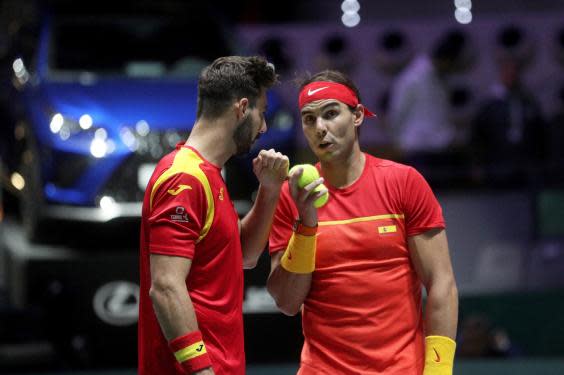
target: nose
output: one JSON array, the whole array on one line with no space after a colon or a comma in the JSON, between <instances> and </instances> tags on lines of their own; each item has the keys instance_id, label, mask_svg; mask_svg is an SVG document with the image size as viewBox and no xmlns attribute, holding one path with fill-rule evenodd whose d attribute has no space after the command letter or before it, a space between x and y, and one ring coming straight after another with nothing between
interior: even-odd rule
<instances>
[{"instance_id":1,"label":"nose","mask_svg":"<svg viewBox=\"0 0 564 375\"><path fill-rule=\"evenodd\" d=\"M265 118L264 120L263 118L261 126L259 130L259 133L263 134L264 133L267 131L267 126Z\"/></svg>"},{"instance_id":2,"label":"nose","mask_svg":"<svg viewBox=\"0 0 564 375\"><path fill-rule=\"evenodd\" d=\"M321 138L325 137L325 136L327 133L327 128L325 122L322 117L317 117L316 122L315 131L316 129L316 134Z\"/></svg>"}]
</instances>

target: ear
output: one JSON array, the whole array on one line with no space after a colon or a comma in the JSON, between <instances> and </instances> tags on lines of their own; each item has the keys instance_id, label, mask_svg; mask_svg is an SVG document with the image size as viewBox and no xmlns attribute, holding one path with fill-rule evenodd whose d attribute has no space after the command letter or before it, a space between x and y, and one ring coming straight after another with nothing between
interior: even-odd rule
<instances>
[{"instance_id":1,"label":"ear","mask_svg":"<svg viewBox=\"0 0 564 375\"><path fill-rule=\"evenodd\" d=\"M235 103L235 107L236 115L238 120L244 117L245 117L245 115L248 110L249 102L248 98L241 98Z\"/></svg>"},{"instance_id":2,"label":"ear","mask_svg":"<svg viewBox=\"0 0 564 375\"><path fill-rule=\"evenodd\" d=\"M353 123L355 127L359 127L362 123L364 119L364 107L362 104L358 104L356 108L353 112Z\"/></svg>"}]
</instances>

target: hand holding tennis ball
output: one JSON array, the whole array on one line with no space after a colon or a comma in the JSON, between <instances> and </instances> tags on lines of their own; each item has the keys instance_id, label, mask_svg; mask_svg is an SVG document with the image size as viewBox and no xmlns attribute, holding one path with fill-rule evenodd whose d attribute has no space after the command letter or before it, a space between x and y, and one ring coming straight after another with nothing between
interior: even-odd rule
<instances>
[{"instance_id":1,"label":"hand holding tennis ball","mask_svg":"<svg viewBox=\"0 0 564 375\"><path fill-rule=\"evenodd\" d=\"M302 174L298 180L298 187L302 188L316 180L321 177L320 176L317 170L313 165L309 164L299 164L294 166L289 170L289 174L291 174L298 168L302 167ZM314 201L314 207L319 208L326 204L329 196L328 192L327 192L318 198ZM314 189L312 193L316 193L321 190L327 189L324 184L320 184Z\"/></svg>"}]
</instances>

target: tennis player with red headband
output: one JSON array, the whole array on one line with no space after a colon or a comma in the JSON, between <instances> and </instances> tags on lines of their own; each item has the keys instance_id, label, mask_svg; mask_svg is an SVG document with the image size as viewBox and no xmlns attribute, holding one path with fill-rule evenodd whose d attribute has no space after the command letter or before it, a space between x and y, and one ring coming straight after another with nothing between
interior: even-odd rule
<instances>
[{"instance_id":1,"label":"tennis player with red headband","mask_svg":"<svg viewBox=\"0 0 564 375\"><path fill-rule=\"evenodd\" d=\"M267 286L278 306L285 314L294 315L301 310L304 342L298 375L338 374L439 375L452 373L458 310L457 289L452 269L441 207L424 178L413 168L364 153L360 150L358 130L365 118L375 116L360 103L358 90L348 77L337 71L323 71L309 78L302 84L299 99L303 131L310 147L320 161L317 165L321 178L301 189L296 185L301 171L294 172L282 188L270 236L271 270ZM329 189L329 202L317 210L312 203L318 194L308 194L322 182ZM426 307L422 307L422 285L427 289Z\"/></svg>"}]
</instances>

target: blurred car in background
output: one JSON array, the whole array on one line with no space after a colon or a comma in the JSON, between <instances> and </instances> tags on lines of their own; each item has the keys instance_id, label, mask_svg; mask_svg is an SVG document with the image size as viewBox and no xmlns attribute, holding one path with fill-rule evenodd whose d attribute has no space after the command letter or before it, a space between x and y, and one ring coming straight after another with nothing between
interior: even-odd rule
<instances>
[{"instance_id":1,"label":"blurred car in background","mask_svg":"<svg viewBox=\"0 0 564 375\"><path fill-rule=\"evenodd\" d=\"M45 223L70 221L77 222L108 222L120 219L138 219L145 187L157 161L187 137L196 118L197 80L201 69L217 57L236 53L234 34L210 12L189 3L167 2L167 6L118 9L115 5L110 12L102 9L77 10L59 7L40 13L34 26L17 37L24 41L15 45L10 66L15 93L9 97L10 120L1 125L6 136L0 141L6 168L4 178L19 195L22 222L30 239L39 240L47 235ZM294 118L282 105L279 95L271 90L267 118L268 131L257 143L249 156L231 160L225 168L225 179L241 215L250 207L249 199L257 184L249 163L259 149L273 147L288 154L293 151L296 128Z\"/></svg>"}]
</instances>

